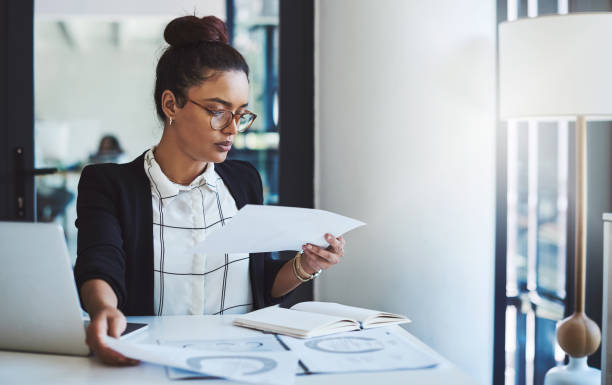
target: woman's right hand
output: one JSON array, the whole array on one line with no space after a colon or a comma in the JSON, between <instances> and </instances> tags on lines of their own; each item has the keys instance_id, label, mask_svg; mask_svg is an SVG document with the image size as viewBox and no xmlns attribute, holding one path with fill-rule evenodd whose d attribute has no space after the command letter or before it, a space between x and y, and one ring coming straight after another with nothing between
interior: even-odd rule
<instances>
[{"instance_id":1,"label":"woman's right hand","mask_svg":"<svg viewBox=\"0 0 612 385\"><path fill-rule=\"evenodd\" d=\"M90 314L91 320L86 333L86 342L96 356L98 356L103 363L110 365L119 366L136 365L140 361L126 357L119 353L109 348L103 341L103 337L107 335L112 337L119 338L121 334L125 329L127 324L126 319L122 312L115 307L110 306L106 306L96 310L95 314Z\"/></svg>"}]
</instances>

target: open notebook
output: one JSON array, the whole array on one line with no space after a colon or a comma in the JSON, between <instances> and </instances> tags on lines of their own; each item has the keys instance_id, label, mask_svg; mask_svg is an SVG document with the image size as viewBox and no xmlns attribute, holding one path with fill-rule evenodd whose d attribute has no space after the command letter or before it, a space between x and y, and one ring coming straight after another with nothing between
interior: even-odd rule
<instances>
[{"instance_id":1,"label":"open notebook","mask_svg":"<svg viewBox=\"0 0 612 385\"><path fill-rule=\"evenodd\" d=\"M404 316L334 303L310 301L298 303L289 309L273 306L254 311L237 317L233 320L234 325L240 326L301 338L307 338L348 331L412 322Z\"/></svg>"}]
</instances>

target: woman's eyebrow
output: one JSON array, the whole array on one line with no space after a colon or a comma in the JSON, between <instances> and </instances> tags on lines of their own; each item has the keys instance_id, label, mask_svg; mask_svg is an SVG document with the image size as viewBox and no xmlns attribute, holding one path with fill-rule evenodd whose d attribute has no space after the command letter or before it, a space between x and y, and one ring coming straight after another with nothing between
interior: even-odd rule
<instances>
[{"instance_id":1,"label":"woman's eyebrow","mask_svg":"<svg viewBox=\"0 0 612 385\"><path fill-rule=\"evenodd\" d=\"M225 106L230 108L233 107L233 104L229 102L224 100L217 97L213 97L215 98L209 98L204 100L206 101L210 101L219 103ZM246 103L242 105L241 104L240 108L243 108L248 106L248 103Z\"/></svg>"}]
</instances>

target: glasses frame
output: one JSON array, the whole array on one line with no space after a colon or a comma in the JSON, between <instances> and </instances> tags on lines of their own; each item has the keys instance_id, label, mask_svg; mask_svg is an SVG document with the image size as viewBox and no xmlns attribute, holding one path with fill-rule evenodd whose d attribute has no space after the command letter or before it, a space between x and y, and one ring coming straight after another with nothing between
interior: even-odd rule
<instances>
[{"instance_id":1,"label":"glasses frame","mask_svg":"<svg viewBox=\"0 0 612 385\"><path fill-rule=\"evenodd\" d=\"M187 100L192 103L206 111L210 116L210 125L213 130L220 131L226 128L231 124L232 120L236 123L236 128L238 132L242 133L247 131L251 127L257 116L256 114L251 112L247 110L241 113L235 113L230 110L220 110L214 111L190 99ZM212 121L216 114L221 112L225 113L229 113L232 115L232 119L228 120L228 123L223 126L219 128L214 128ZM247 126L242 130L240 130L238 122L243 116L249 114L253 116L253 118ZM238 121L236 119L238 116Z\"/></svg>"}]
</instances>

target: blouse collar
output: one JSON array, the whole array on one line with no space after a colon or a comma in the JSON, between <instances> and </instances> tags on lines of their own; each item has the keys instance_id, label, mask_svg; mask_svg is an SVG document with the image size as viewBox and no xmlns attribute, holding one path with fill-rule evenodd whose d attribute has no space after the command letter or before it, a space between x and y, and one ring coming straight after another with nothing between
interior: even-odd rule
<instances>
[{"instance_id":1,"label":"blouse collar","mask_svg":"<svg viewBox=\"0 0 612 385\"><path fill-rule=\"evenodd\" d=\"M206 187L216 192L217 177L214 168L214 163L210 162L207 165L203 173L199 175L188 185L181 185L170 180L163 172L155 159L153 151L154 147L146 152L144 159L144 165L145 171L152 185L152 191L156 193L162 198L167 198L175 196L184 191L190 191L196 188L202 187Z\"/></svg>"}]
</instances>

